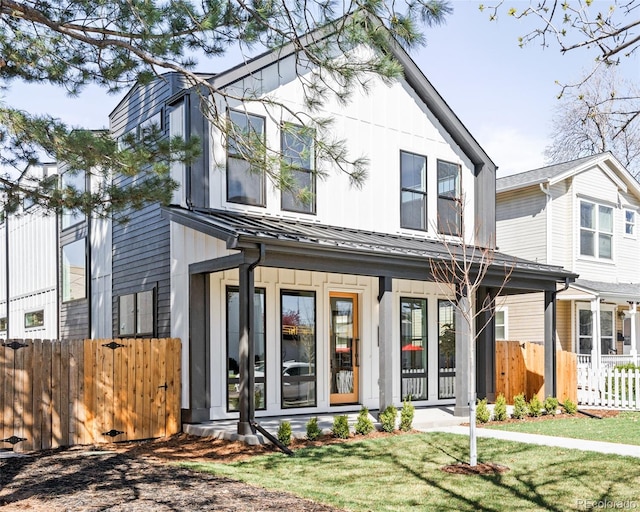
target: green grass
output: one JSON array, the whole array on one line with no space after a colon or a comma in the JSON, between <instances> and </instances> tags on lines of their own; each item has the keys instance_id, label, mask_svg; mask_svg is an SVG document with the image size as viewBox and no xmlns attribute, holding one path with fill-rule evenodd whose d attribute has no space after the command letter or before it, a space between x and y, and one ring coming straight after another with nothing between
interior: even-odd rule
<instances>
[{"instance_id":1,"label":"green grass","mask_svg":"<svg viewBox=\"0 0 640 512\"><path fill-rule=\"evenodd\" d=\"M611 442L625 444L640 445L640 412L628 412L621 412L619 416L609 418L595 419L580 415L573 418L558 419L530 422L498 424L487 423L485 427L496 429L571 438Z\"/></svg>"},{"instance_id":2,"label":"green grass","mask_svg":"<svg viewBox=\"0 0 640 512\"><path fill-rule=\"evenodd\" d=\"M443 466L468 459L468 437L439 433L427 433L388 437L298 450L293 458L278 454L256 457L247 461L229 464L191 463L184 465L196 470L209 472L276 490L291 492L316 501L353 511L428 511L435 510L464 511L543 510L560 511L585 509L578 500L634 501L640 507L637 491L640 487L640 465L637 458L613 456L485 439L478 439L479 460L507 465L512 470L502 475L454 475L439 470Z\"/></svg>"}]
</instances>

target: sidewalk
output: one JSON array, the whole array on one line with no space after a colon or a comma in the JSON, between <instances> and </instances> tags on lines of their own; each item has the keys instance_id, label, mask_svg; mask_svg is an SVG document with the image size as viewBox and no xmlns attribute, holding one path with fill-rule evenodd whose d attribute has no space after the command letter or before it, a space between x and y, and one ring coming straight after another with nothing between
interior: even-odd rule
<instances>
[{"instance_id":1,"label":"sidewalk","mask_svg":"<svg viewBox=\"0 0 640 512\"><path fill-rule=\"evenodd\" d=\"M613 454L640 458L640 446L588 440L557 437L499 430L479 427L476 430L478 437L489 438L546 446L597 452L607 454ZM434 428L420 429L425 432L442 432L469 436L469 426L439 426Z\"/></svg>"}]
</instances>

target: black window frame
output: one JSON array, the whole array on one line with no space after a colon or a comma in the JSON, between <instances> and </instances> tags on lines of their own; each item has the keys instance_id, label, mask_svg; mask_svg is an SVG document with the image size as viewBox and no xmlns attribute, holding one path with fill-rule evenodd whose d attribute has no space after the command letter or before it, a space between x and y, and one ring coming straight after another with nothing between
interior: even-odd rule
<instances>
[{"instance_id":1,"label":"black window frame","mask_svg":"<svg viewBox=\"0 0 640 512\"><path fill-rule=\"evenodd\" d=\"M281 193L281 210L314 215L316 214L316 176L315 167L316 163L315 140L315 130L301 125L287 122L282 124L280 132L281 152L282 160L288 167L293 176L299 175L303 175L308 178L309 186L312 196L312 200L308 203L303 203L295 199L295 192L300 190L301 187L293 187L291 191L283 190ZM302 148L303 153L297 153L298 157L286 155L286 150L291 146L285 145L287 135L288 136L296 137L304 142L310 142L309 147ZM301 165L296 165L296 160L300 162L304 159L304 151L308 150L309 154L308 160L310 166L308 168ZM285 198L288 198L293 206L285 205ZM313 132L310 136L304 132ZM303 180L295 180L296 184ZM301 140L308 137L308 141Z\"/></svg>"},{"instance_id":2,"label":"black window frame","mask_svg":"<svg viewBox=\"0 0 640 512\"><path fill-rule=\"evenodd\" d=\"M427 400L429 395L429 381L428 377L429 371L428 340L428 299L424 297L406 297L400 296L400 349L401 353L400 362L400 379L401 399L405 400L409 394L411 394L411 400ZM407 354L403 354L405 347L405 334L403 331L403 318L402 316L404 303L422 303L421 309L424 313L424 317L422 320L423 336L419 339L422 346L422 354L424 358L424 368L422 372L408 371L405 367L405 360L410 357L413 358L413 349L416 339L412 336L410 342L411 348ZM422 396L416 396L410 393L404 394L405 386L404 387L405 379L423 379L423 391ZM411 326L413 333L413 322ZM415 370L411 367L410 370Z\"/></svg>"},{"instance_id":3,"label":"black window frame","mask_svg":"<svg viewBox=\"0 0 640 512\"><path fill-rule=\"evenodd\" d=\"M438 232L445 235L461 237L463 231L462 204L462 200L461 196L462 190L462 186L461 165L456 163L440 159L437 159L437 195L438 199L437 208L437 218ZM456 187L453 195L449 193L441 193L440 189L441 177L441 166L451 166L457 168L456 179ZM456 230L451 230L451 225L448 221L451 216L446 216L447 222L445 222L445 216L441 215L446 205L447 210L454 210L457 222L455 226Z\"/></svg>"},{"instance_id":4,"label":"black window frame","mask_svg":"<svg viewBox=\"0 0 640 512\"><path fill-rule=\"evenodd\" d=\"M417 153L403 150L400 150L399 155L400 181L400 224L401 228L410 229L421 231L428 231L428 166L428 156ZM418 190L412 187L408 187L404 186L403 174L403 155L407 155L414 158L416 157L424 159L424 190ZM403 207L405 203L403 201L403 195L407 193L412 194L417 194L422 196L424 216L421 220L421 226L410 225L404 221L405 215L403 215Z\"/></svg>"},{"instance_id":5,"label":"black window frame","mask_svg":"<svg viewBox=\"0 0 640 512\"><path fill-rule=\"evenodd\" d=\"M60 279L61 277L60 297L63 304L88 299L88 288L87 271L88 267L87 254L87 237L82 237L61 245ZM80 241L83 245L84 265L83 287L84 293L83 297L65 298L65 285L64 281L65 275L65 267L64 260L65 248L71 245L79 243Z\"/></svg>"},{"instance_id":6,"label":"black window frame","mask_svg":"<svg viewBox=\"0 0 640 512\"><path fill-rule=\"evenodd\" d=\"M118 338L151 338L156 336L157 328L157 287L121 294L117 297L118 317ZM138 331L138 296L147 293L152 293L152 303L151 310L152 318L151 323L153 331L147 332ZM122 299L126 297L133 297L133 332L129 333L124 333L121 331L122 309Z\"/></svg>"},{"instance_id":7,"label":"black window frame","mask_svg":"<svg viewBox=\"0 0 640 512\"><path fill-rule=\"evenodd\" d=\"M454 301L449 299L438 299L437 306L438 346L438 399L448 399L455 398L456 391L455 386L455 378L457 370L456 363L456 349L455 345L456 337L456 323L457 307ZM441 330L444 325L449 325L453 326L449 329L453 334L453 371L443 372L443 368L451 370L451 367L445 368L442 367L441 362L442 358L452 356L444 356L441 352L443 339ZM445 395L441 387L441 378L453 378L453 393ZM447 305L452 308L451 323L442 321L441 314L441 305Z\"/></svg>"},{"instance_id":8,"label":"black window frame","mask_svg":"<svg viewBox=\"0 0 640 512\"><path fill-rule=\"evenodd\" d=\"M227 134L226 155L226 201L230 203L241 204L260 207L266 207L266 175L265 168L266 162L262 162L263 168L256 171L251 169L251 162L242 155L242 149L238 152L232 152L233 148L242 146L242 144L234 142L234 140L231 133ZM255 200L247 196L230 198L230 166L230 161L235 160L248 164L248 168L244 172L248 175L260 180L259 187L261 197ZM232 119L232 114L236 114L244 116L247 121L247 126L251 126L250 119L254 118L262 120L262 143L266 146L266 117L244 111L232 109L227 109L227 118L229 126L236 125Z\"/></svg>"}]
</instances>

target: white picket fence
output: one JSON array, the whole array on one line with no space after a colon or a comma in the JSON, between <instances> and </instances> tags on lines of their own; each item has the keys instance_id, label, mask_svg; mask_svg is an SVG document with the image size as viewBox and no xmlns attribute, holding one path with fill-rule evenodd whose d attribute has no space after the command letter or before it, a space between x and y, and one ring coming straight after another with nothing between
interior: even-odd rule
<instances>
[{"instance_id":1,"label":"white picket fence","mask_svg":"<svg viewBox=\"0 0 640 512\"><path fill-rule=\"evenodd\" d=\"M578 404L586 405L640 410L640 369L630 370L622 370L605 367L598 368L584 367L578 367Z\"/></svg>"}]
</instances>

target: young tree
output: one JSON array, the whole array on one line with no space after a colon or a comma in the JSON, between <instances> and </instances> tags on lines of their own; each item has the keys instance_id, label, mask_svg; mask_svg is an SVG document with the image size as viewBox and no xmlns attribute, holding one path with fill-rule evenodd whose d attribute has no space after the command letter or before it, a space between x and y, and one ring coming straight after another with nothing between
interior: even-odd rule
<instances>
[{"instance_id":1,"label":"young tree","mask_svg":"<svg viewBox=\"0 0 640 512\"><path fill-rule=\"evenodd\" d=\"M607 151L611 151L635 177L640 173L640 118L637 114L640 110L640 92L635 84L618 78L614 68L602 68L588 81L584 82L581 86L565 95L557 106L553 120L551 144L544 150L548 163L558 163Z\"/></svg>"},{"instance_id":2,"label":"young tree","mask_svg":"<svg viewBox=\"0 0 640 512\"><path fill-rule=\"evenodd\" d=\"M456 365L456 371L466 372L468 376L468 384L470 443L470 466L477 466L476 404L477 400L476 379L476 367L477 363L476 350L477 341L485 329L487 329L495 315L494 298L501 294L513 271L512 263L500 260L493 246L483 247L455 241L440 234L439 239L445 249L446 258L430 260L430 268L433 278L443 289L446 294L455 294L456 307L453 334L463 342L468 341L468 356L465 362L466 366L461 368ZM491 272L500 274L500 283L494 293L485 295L482 301L477 300L481 288L486 286L485 280ZM464 219L464 198L461 198L460 217ZM448 328L448 334L452 334L452 329ZM455 361L460 361L458 353ZM438 232L434 225L434 232Z\"/></svg>"},{"instance_id":3,"label":"young tree","mask_svg":"<svg viewBox=\"0 0 640 512\"><path fill-rule=\"evenodd\" d=\"M441 23L452 9L446 0L409 0L399 3L380 0L354 0L342 6L320 1L277 0L272 2L235 0L225 2L210 0L198 2L150 0L145 2L95 1L59 1L3 0L0 4L0 88L18 80L57 85L77 95L87 83L99 84L112 93L137 82L145 84L168 71L180 73L189 85L201 92L201 108L215 128L236 138L247 137L217 111L212 96L244 101L257 101L273 106L273 99L247 91L218 90L207 76L196 72L197 57L223 57L236 47L244 52L289 47L295 50L306 102L300 112L278 104L314 134L316 152L350 175L356 185L365 178L365 158L349 156L343 141L330 139L329 121L320 115L323 103L332 95L345 102L356 88L365 89L372 77L390 80L400 77L401 68L385 49L397 43L409 48L425 43L420 26ZM89 209L97 207L106 212L140 206L147 201L169 201L173 185L168 170L171 159L188 161L195 156L197 140L187 147L177 139L168 141L153 127L142 134L141 140L112 141L105 133L75 130L48 116L34 116L0 104L0 196L6 209L12 210L25 195L50 210L62 207ZM44 151L51 158L66 162L70 172L99 172L109 176L145 174L146 180L137 180L124 191L105 186L97 192L81 194L72 189L56 191L53 183L38 181L28 173ZM278 187L292 186L286 173L272 166L267 172ZM279 160L279 149L265 147L263 161ZM362 45L373 47L373 52L353 51Z\"/></svg>"},{"instance_id":4,"label":"young tree","mask_svg":"<svg viewBox=\"0 0 640 512\"><path fill-rule=\"evenodd\" d=\"M523 46L532 43L539 43L542 47L557 46L563 54L582 51L594 53L594 67L583 79L576 83L561 83L560 97L569 90L576 89L590 81L597 79L599 69L615 66L638 66L631 57L637 55L640 44L640 0L613 0L606 2L596 2L592 0L530 0L529 5L523 8L522 2L513 2L509 0L502 0L486 5L480 4L480 10L488 10L490 20L495 20L502 12L519 20L528 19L533 21L533 28L519 38L519 44ZM626 121L617 120L607 122L615 127L616 132L624 133L630 124L636 122L640 116L639 95L637 90L628 96L619 95L617 101L610 105L613 109L604 116L615 118L621 115Z\"/></svg>"}]
</instances>

